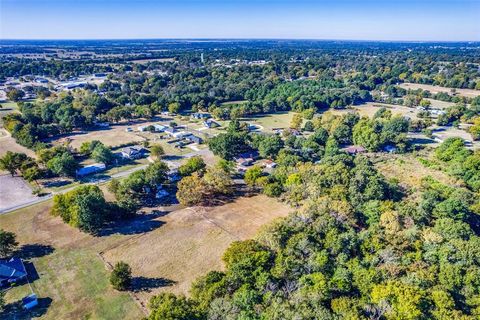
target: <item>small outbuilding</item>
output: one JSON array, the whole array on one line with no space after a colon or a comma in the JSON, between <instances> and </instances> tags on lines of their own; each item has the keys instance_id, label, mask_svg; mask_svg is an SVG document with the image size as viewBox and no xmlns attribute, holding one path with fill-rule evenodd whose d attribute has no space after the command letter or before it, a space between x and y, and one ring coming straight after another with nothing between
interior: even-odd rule
<instances>
[{"instance_id":1,"label":"small outbuilding","mask_svg":"<svg viewBox=\"0 0 480 320\"><path fill-rule=\"evenodd\" d=\"M37 306L38 304L38 299L36 295L37 294L32 294L28 296L27 296L22 299L22 305L25 310L29 310Z\"/></svg>"},{"instance_id":2,"label":"small outbuilding","mask_svg":"<svg viewBox=\"0 0 480 320\"><path fill-rule=\"evenodd\" d=\"M94 164L85 166L81 168L76 171L76 176L79 177L84 176L95 173L100 172L106 170L106 165L103 163L96 163Z\"/></svg>"},{"instance_id":3,"label":"small outbuilding","mask_svg":"<svg viewBox=\"0 0 480 320\"><path fill-rule=\"evenodd\" d=\"M355 154L362 153L366 152L366 149L364 147L360 146L357 146L353 145L345 148L343 148L343 151L349 154Z\"/></svg>"}]
</instances>

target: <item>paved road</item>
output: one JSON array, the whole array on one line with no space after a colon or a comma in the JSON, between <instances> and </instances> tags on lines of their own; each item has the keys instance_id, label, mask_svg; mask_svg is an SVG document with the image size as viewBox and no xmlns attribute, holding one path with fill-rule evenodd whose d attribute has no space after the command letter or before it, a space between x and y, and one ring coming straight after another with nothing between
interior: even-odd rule
<instances>
[{"instance_id":1,"label":"paved road","mask_svg":"<svg viewBox=\"0 0 480 320\"><path fill-rule=\"evenodd\" d=\"M0 210L0 214L6 213L37 204L50 199L56 194L61 194L65 193L74 189L79 186L73 186L38 198L33 200L27 201L21 204L6 208ZM100 178L83 184L102 184L107 182L115 178L121 178L129 175L135 172L146 168L149 165L145 164L127 170L112 174L111 176ZM207 148L201 150L188 153L175 160L163 160L168 165L171 170L175 169L179 167L182 159L188 158L199 155L202 156L207 156L211 151Z\"/></svg>"}]
</instances>

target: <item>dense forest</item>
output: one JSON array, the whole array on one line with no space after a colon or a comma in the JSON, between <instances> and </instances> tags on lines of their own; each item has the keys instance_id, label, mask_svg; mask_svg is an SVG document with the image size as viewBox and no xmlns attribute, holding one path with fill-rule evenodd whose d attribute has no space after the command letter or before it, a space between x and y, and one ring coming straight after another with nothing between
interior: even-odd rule
<instances>
[{"instance_id":1,"label":"dense forest","mask_svg":"<svg viewBox=\"0 0 480 320\"><path fill-rule=\"evenodd\" d=\"M319 165L297 160L281 162L274 174L277 185L275 194L255 173L255 167L245 174L245 180L262 188L266 194L279 197L297 207L297 212L268 226L253 240L234 242L223 255L224 271L212 271L200 278L192 285L190 298L165 293L155 296L150 302L151 314L148 319L475 319L480 316L480 269L479 206L478 197L466 188L447 186L431 178L423 179L421 190L404 190L394 181L386 180L366 156L351 157L339 152L333 152L323 158ZM436 150L437 156L444 161L456 161L453 154L463 147L457 141L449 140ZM473 156L464 150L465 156Z\"/></svg>"}]
</instances>

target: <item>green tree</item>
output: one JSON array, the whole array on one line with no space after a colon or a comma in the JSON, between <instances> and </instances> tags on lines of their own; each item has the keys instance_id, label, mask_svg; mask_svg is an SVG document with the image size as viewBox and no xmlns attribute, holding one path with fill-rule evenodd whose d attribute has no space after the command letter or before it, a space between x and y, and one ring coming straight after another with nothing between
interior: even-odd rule
<instances>
[{"instance_id":1,"label":"green tree","mask_svg":"<svg viewBox=\"0 0 480 320\"><path fill-rule=\"evenodd\" d=\"M156 161L147 166L144 172L144 180L145 184L152 188L156 188L157 186L166 182L168 178L168 174L169 170L167 164L161 161Z\"/></svg>"},{"instance_id":2,"label":"green tree","mask_svg":"<svg viewBox=\"0 0 480 320\"><path fill-rule=\"evenodd\" d=\"M110 276L110 282L114 289L121 291L127 290L131 285L132 279L131 270L130 266L126 263L122 261L116 263Z\"/></svg>"},{"instance_id":3,"label":"green tree","mask_svg":"<svg viewBox=\"0 0 480 320\"><path fill-rule=\"evenodd\" d=\"M218 194L230 194L232 191L233 181L230 175L230 172L225 170L224 166L216 164L216 165L207 169L203 178L204 181L208 188L209 193L210 197L214 196Z\"/></svg>"},{"instance_id":4,"label":"green tree","mask_svg":"<svg viewBox=\"0 0 480 320\"><path fill-rule=\"evenodd\" d=\"M297 113L293 115L290 125L290 128L298 130L300 130L303 120L303 118L301 114Z\"/></svg>"},{"instance_id":5,"label":"green tree","mask_svg":"<svg viewBox=\"0 0 480 320\"><path fill-rule=\"evenodd\" d=\"M275 135L268 135L270 136L262 137L258 145L258 148L260 156L264 158L273 158L277 156L279 151L283 148L283 142L279 135Z\"/></svg>"},{"instance_id":6,"label":"green tree","mask_svg":"<svg viewBox=\"0 0 480 320\"><path fill-rule=\"evenodd\" d=\"M202 157L198 156L194 156L190 158L185 162L185 163L178 168L180 175L184 177L187 176L191 175L195 172L201 172L206 166L205 162L203 161Z\"/></svg>"},{"instance_id":7,"label":"green tree","mask_svg":"<svg viewBox=\"0 0 480 320\"><path fill-rule=\"evenodd\" d=\"M15 233L7 231L0 229L0 258L5 258L9 257L14 250L15 250L18 244Z\"/></svg>"},{"instance_id":8,"label":"green tree","mask_svg":"<svg viewBox=\"0 0 480 320\"><path fill-rule=\"evenodd\" d=\"M257 181L263 174L262 168L258 166L253 166L253 167L246 170L245 174L244 179L247 185L251 187L255 186Z\"/></svg>"},{"instance_id":9,"label":"green tree","mask_svg":"<svg viewBox=\"0 0 480 320\"><path fill-rule=\"evenodd\" d=\"M75 176L76 170L78 165L73 156L70 153L66 152L59 155L57 155L47 162L47 168L57 175L62 176Z\"/></svg>"},{"instance_id":10,"label":"green tree","mask_svg":"<svg viewBox=\"0 0 480 320\"><path fill-rule=\"evenodd\" d=\"M381 145L381 141L380 136L375 130L371 121L367 119L362 119L353 127L353 142L356 144L364 147L370 151L377 151Z\"/></svg>"},{"instance_id":11,"label":"green tree","mask_svg":"<svg viewBox=\"0 0 480 320\"><path fill-rule=\"evenodd\" d=\"M15 174L22 166L28 159L28 158L25 154L21 153L16 153L9 151L7 151L7 152L4 156L0 158L0 169L8 171L12 176L12 178Z\"/></svg>"},{"instance_id":12,"label":"green tree","mask_svg":"<svg viewBox=\"0 0 480 320\"><path fill-rule=\"evenodd\" d=\"M203 179L197 173L193 173L192 175L184 177L179 181L178 186L178 190L176 195L178 200L182 205L189 206L200 204L204 200L204 196L207 191L207 186Z\"/></svg>"},{"instance_id":13,"label":"green tree","mask_svg":"<svg viewBox=\"0 0 480 320\"><path fill-rule=\"evenodd\" d=\"M64 194L58 194L53 197L54 204L51 210L52 215L61 217L63 221L88 233L96 234L106 220L109 213L109 207L106 202L103 193L98 186L90 185L85 185L77 188Z\"/></svg>"},{"instance_id":14,"label":"green tree","mask_svg":"<svg viewBox=\"0 0 480 320\"><path fill-rule=\"evenodd\" d=\"M23 90L14 88L10 88L7 92L7 97L8 99L16 102L20 100L25 96L25 92Z\"/></svg>"},{"instance_id":15,"label":"green tree","mask_svg":"<svg viewBox=\"0 0 480 320\"><path fill-rule=\"evenodd\" d=\"M168 111L171 113L178 113L180 111L180 107L181 107L179 103L178 102L175 102L168 104Z\"/></svg>"},{"instance_id":16,"label":"green tree","mask_svg":"<svg viewBox=\"0 0 480 320\"><path fill-rule=\"evenodd\" d=\"M165 152L163 148L160 144L155 144L150 147L150 154L154 157L158 159L160 159L164 154L165 156Z\"/></svg>"},{"instance_id":17,"label":"green tree","mask_svg":"<svg viewBox=\"0 0 480 320\"><path fill-rule=\"evenodd\" d=\"M244 133L222 133L211 139L208 142L210 150L216 155L224 159L228 160L232 160L236 156L244 152L248 151L249 147L247 141L247 135Z\"/></svg>"},{"instance_id":18,"label":"green tree","mask_svg":"<svg viewBox=\"0 0 480 320\"><path fill-rule=\"evenodd\" d=\"M147 319L150 320L201 320L205 319L205 315L199 312L193 302L183 296L178 297L171 293L161 293L151 298L149 305L151 312Z\"/></svg>"},{"instance_id":19,"label":"green tree","mask_svg":"<svg viewBox=\"0 0 480 320\"><path fill-rule=\"evenodd\" d=\"M95 147L92 152L91 156L95 161L100 162L106 164L110 164L112 163L114 159L114 155L112 151L107 147L102 144L100 144Z\"/></svg>"}]
</instances>

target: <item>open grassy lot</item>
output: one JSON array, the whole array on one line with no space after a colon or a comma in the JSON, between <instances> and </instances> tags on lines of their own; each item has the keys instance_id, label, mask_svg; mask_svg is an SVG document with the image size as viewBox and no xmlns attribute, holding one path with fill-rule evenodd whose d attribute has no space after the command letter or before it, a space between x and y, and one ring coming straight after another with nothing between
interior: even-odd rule
<instances>
[{"instance_id":1,"label":"open grassy lot","mask_svg":"<svg viewBox=\"0 0 480 320\"><path fill-rule=\"evenodd\" d=\"M433 99L426 99L429 100L431 103L431 107L441 109L445 109L451 106L455 105L455 104L451 102L447 102Z\"/></svg>"},{"instance_id":2,"label":"open grassy lot","mask_svg":"<svg viewBox=\"0 0 480 320\"><path fill-rule=\"evenodd\" d=\"M399 86L405 89L410 89L414 90L418 89L427 90L434 94L441 92L450 93L448 94L453 94L452 88L449 88L431 85L423 84L407 83L403 83L399 85ZM466 97L473 98L477 96L480 96L480 90L468 89L454 89L456 94L462 96Z\"/></svg>"},{"instance_id":3,"label":"open grassy lot","mask_svg":"<svg viewBox=\"0 0 480 320\"><path fill-rule=\"evenodd\" d=\"M108 129L92 131L81 133L73 133L63 137L55 139L53 142L55 144L62 144L68 141L73 148L79 149L83 142L88 142L94 140L99 140L107 146L114 147L122 144L129 143L139 143L144 141L145 139L139 136L138 136L136 132L125 132L126 126L113 126Z\"/></svg>"},{"instance_id":4,"label":"open grassy lot","mask_svg":"<svg viewBox=\"0 0 480 320\"><path fill-rule=\"evenodd\" d=\"M222 270L221 256L231 242L237 240L252 238L255 234L259 227L278 217L287 215L291 208L261 194L253 197L241 197L230 203L215 207L199 207L187 208L171 212L165 215L158 213L159 217L155 219L163 225L153 231L128 240L105 251L103 255L108 262L113 263L119 260L124 260L131 264L136 276L146 277L149 281L165 284L156 288L152 288L151 292L143 291L138 294L142 301L147 301L150 296L156 292L163 290L187 294L191 284L197 277L213 269Z\"/></svg>"},{"instance_id":5,"label":"open grassy lot","mask_svg":"<svg viewBox=\"0 0 480 320\"><path fill-rule=\"evenodd\" d=\"M421 163L420 158L429 158L430 156L429 152L425 151L422 155L416 156L412 154L405 154L401 155L391 154L382 154L375 158L375 165L379 171L387 178L397 179L402 186L412 191L415 195L420 188L422 179L429 176L447 185L461 185L461 182L441 171L434 168L428 167Z\"/></svg>"},{"instance_id":6,"label":"open grassy lot","mask_svg":"<svg viewBox=\"0 0 480 320\"><path fill-rule=\"evenodd\" d=\"M0 118L4 117L7 114L14 112L18 112L18 106L16 102L2 102L4 103L0 103Z\"/></svg>"},{"instance_id":7,"label":"open grassy lot","mask_svg":"<svg viewBox=\"0 0 480 320\"><path fill-rule=\"evenodd\" d=\"M417 109L398 105L394 105L382 103L372 102L367 103L355 106L350 109L330 110L329 111L335 114L342 114L347 112L356 111L363 117L369 117L369 118L373 117L376 112L383 107L384 107L391 111L393 115L399 115L408 117L412 119L416 119Z\"/></svg>"},{"instance_id":8,"label":"open grassy lot","mask_svg":"<svg viewBox=\"0 0 480 320\"><path fill-rule=\"evenodd\" d=\"M35 316L45 319L139 319L144 315L146 302L152 295L161 290L168 290L176 292L186 292L194 279L210 270L222 268L220 256L232 241L252 237L260 226L279 216L285 215L291 210L275 200L260 195L249 198L242 197L221 206L208 208L200 207L180 209L176 207L152 208L132 221L114 226L104 231L102 236L93 237L63 223L60 218L52 217L49 213L52 201L46 202L0 216L0 226L4 229L15 232L21 245L24 245L19 254L31 262L34 271L29 273L33 290L40 299L41 307L37 309L35 314L10 313L1 315L2 319L29 319ZM108 283L109 267L120 260L124 260L131 264L134 274L133 293L116 292ZM30 287L26 284L7 291L6 298L9 308L30 292Z\"/></svg>"},{"instance_id":9,"label":"open grassy lot","mask_svg":"<svg viewBox=\"0 0 480 320\"><path fill-rule=\"evenodd\" d=\"M0 128L0 157L7 153L7 151L22 153L24 153L31 157L35 158L35 153L31 150L17 143L14 138L11 137L9 133L5 131L5 129Z\"/></svg>"},{"instance_id":10,"label":"open grassy lot","mask_svg":"<svg viewBox=\"0 0 480 320\"><path fill-rule=\"evenodd\" d=\"M242 119L252 124L259 126L261 130L267 132L272 131L273 128L288 128L295 113L293 112L279 112L279 113L250 117Z\"/></svg>"}]
</instances>

